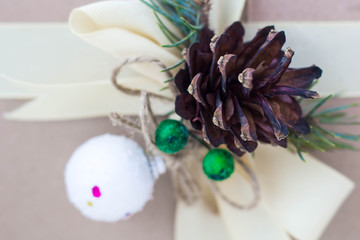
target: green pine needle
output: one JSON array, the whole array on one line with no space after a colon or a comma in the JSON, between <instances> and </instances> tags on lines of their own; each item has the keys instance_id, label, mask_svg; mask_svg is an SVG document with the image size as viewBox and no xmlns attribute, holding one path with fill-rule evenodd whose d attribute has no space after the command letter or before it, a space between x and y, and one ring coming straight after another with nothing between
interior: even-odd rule
<instances>
[{"instance_id":1,"label":"green pine needle","mask_svg":"<svg viewBox=\"0 0 360 240\"><path fill-rule=\"evenodd\" d=\"M177 35L170 30L168 28L163 22L160 18L156 11L154 11L154 14L155 16L158 21L158 23L159 27L163 29L166 33L164 33L164 34L169 36L172 40L172 41L176 42L174 41L180 41L181 39L180 37L176 36Z\"/></svg>"},{"instance_id":2,"label":"green pine needle","mask_svg":"<svg viewBox=\"0 0 360 240\"><path fill-rule=\"evenodd\" d=\"M344 121L346 122L338 121L339 122L335 121L330 121L322 120L318 123L324 124L339 125L360 125L360 121L350 122L348 122Z\"/></svg>"},{"instance_id":3,"label":"green pine needle","mask_svg":"<svg viewBox=\"0 0 360 240\"><path fill-rule=\"evenodd\" d=\"M185 61L183 58L182 60L177 63L174 65L168 68L162 70L161 72L164 72L169 71L178 67L182 65Z\"/></svg>"},{"instance_id":4,"label":"green pine needle","mask_svg":"<svg viewBox=\"0 0 360 240\"><path fill-rule=\"evenodd\" d=\"M193 31L197 32L195 31L199 31L204 27L201 25L197 26L193 25L187 21L187 20L182 17L180 17L180 18L186 27L190 29L189 30Z\"/></svg>"},{"instance_id":5,"label":"green pine needle","mask_svg":"<svg viewBox=\"0 0 360 240\"><path fill-rule=\"evenodd\" d=\"M156 0L158 1L150 0L140 0L145 4L153 10L158 23L160 29L167 39L169 40L170 44L163 45L163 47L170 48L176 47L180 52L184 48L188 47L193 43L198 41L198 33L204 27L200 24L201 8L194 0ZM168 19L170 22L172 24L178 28L182 34L182 36L178 36L170 30L168 26L162 21L159 15L161 15Z\"/></svg>"},{"instance_id":6,"label":"green pine needle","mask_svg":"<svg viewBox=\"0 0 360 240\"><path fill-rule=\"evenodd\" d=\"M357 104L348 104L331 108L317 112L319 108L325 104L325 103L334 96L330 95L323 99L316 100L316 101L305 108L308 112L305 117L310 124L311 132L307 135L303 136L299 136L294 132L290 131L288 138L289 142L295 147L300 158L304 161L303 153L309 150L314 150L324 152L338 149L357 150L356 148L349 144L342 142L343 140L350 141L360 141L360 135L340 133L325 129L319 124L342 124L347 125L360 124L360 121L349 121L357 118L357 116L350 117L343 111L359 105Z\"/></svg>"},{"instance_id":7,"label":"green pine needle","mask_svg":"<svg viewBox=\"0 0 360 240\"><path fill-rule=\"evenodd\" d=\"M162 88L158 91L164 91L170 88L167 86Z\"/></svg>"},{"instance_id":8,"label":"green pine needle","mask_svg":"<svg viewBox=\"0 0 360 240\"><path fill-rule=\"evenodd\" d=\"M175 22L176 22L176 19L173 18L161 9L157 4L150 0L151 3L148 2L144 0L139 0L142 2L147 5L147 6L151 8L158 13L164 16L170 20L170 21Z\"/></svg>"},{"instance_id":9,"label":"green pine needle","mask_svg":"<svg viewBox=\"0 0 360 240\"><path fill-rule=\"evenodd\" d=\"M168 83L174 80L176 78L174 77L173 77L169 79L164 81L164 83Z\"/></svg>"},{"instance_id":10,"label":"green pine needle","mask_svg":"<svg viewBox=\"0 0 360 240\"><path fill-rule=\"evenodd\" d=\"M307 113L306 117L311 117L315 112L319 108L324 104L331 98L332 98L332 95L329 95L329 96L325 98L315 102L313 107L312 108L309 112L310 113Z\"/></svg>"},{"instance_id":11,"label":"green pine needle","mask_svg":"<svg viewBox=\"0 0 360 240\"><path fill-rule=\"evenodd\" d=\"M303 157L302 152L300 149L297 149L297 153L300 158L303 162L306 162L305 158Z\"/></svg>"},{"instance_id":12,"label":"green pine needle","mask_svg":"<svg viewBox=\"0 0 360 240\"><path fill-rule=\"evenodd\" d=\"M179 41L175 43L166 45L162 45L162 47L167 48L176 47L184 43L188 40L195 34L197 33L194 31L193 31L189 33L186 37Z\"/></svg>"},{"instance_id":13,"label":"green pine needle","mask_svg":"<svg viewBox=\"0 0 360 240\"><path fill-rule=\"evenodd\" d=\"M205 147L209 150L212 148L206 143L206 142L199 138L194 134L191 132L189 132L189 136L190 136L195 140Z\"/></svg>"},{"instance_id":14,"label":"green pine needle","mask_svg":"<svg viewBox=\"0 0 360 240\"><path fill-rule=\"evenodd\" d=\"M175 113L175 111L173 110L171 111L170 111L164 115L166 116L167 117L168 117Z\"/></svg>"},{"instance_id":15,"label":"green pine needle","mask_svg":"<svg viewBox=\"0 0 360 240\"><path fill-rule=\"evenodd\" d=\"M349 104L337 107L331 108L316 114L316 115L313 116L318 116L326 114L331 113L338 111L347 109L352 107L356 107L359 105L356 103L352 103L354 104Z\"/></svg>"}]
</instances>

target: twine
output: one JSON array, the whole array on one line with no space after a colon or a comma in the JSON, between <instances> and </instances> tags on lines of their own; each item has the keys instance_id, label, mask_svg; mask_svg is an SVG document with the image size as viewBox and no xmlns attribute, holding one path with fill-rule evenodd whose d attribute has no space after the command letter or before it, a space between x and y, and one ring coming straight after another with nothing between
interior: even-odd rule
<instances>
[{"instance_id":1,"label":"twine","mask_svg":"<svg viewBox=\"0 0 360 240\"><path fill-rule=\"evenodd\" d=\"M115 126L125 126L132 130L134 130L138 132L142 132L141 127L141 126L135 123L131 118L124 116L122 116L117 113L111 112L113 113L110 113L109 117L114 127Z\"/></svg>"},{"instance_id":2,"label":"twine","mask_svg":"<svg viewBox=\"0 0 360 240\"><path fill-rule=\"evenodd\" d=\"M161 100L174 102L174 99L157 94L139 90L136 90L125 87L117 82L117 77L123 67L129 64L137 63L150 62L156 64L162 69L166 69L166 66L159 60L155 58L144 56L126 58L118 67L113 70L111 80L114 86L121 92L131 95L139 95L141 102L141 106L139 116L140 120L140 124L135 123L128 117L120 115L116 113L111 113L109 116L114 126L125 126L137 132L140 132L144 138L147 154L152 157L157 156L162 156L168 169L171 170L176 196L184 200L187 204L192 204L198 200L202 194L201 190L198 183L190 172L186 165L182 160L186 151L182 151L174 155L165 154L160 151L155 144L154 137L150 132L154 132L158 124L156 118L153 113L149 99L151 97ZM254 172L241 159L237 158L235 159L249 176L254 195L253 200L247 205L241 205L231 200L221 192L214 182L209 180L212 187L224 201L236 208L244 210L254 208L258 203L260 199L260 192L258 182ZM203 147L201 144L195 141L190 141L188 145L194 144L189 148L194 149L198 147ZM173 75L169 72L165 72L170 79ZM174 89L172 92L177 93Z\"/></svg>"},{"instance_id":3,"label":"twine","mask_svg":"<svg viewBox=\"0 0 360 240\"><path fill-rule=\"evenodd\" d=\"M203 26L208 26L209 24L209 15L211 8L211 1L209 0L203 0L199 3L198 3L201 7L201 13L200 22L205 25Z\"/></svg>"},{"instance_id":4,"label":"twine","mask_svg":"<svg viewBox=\"0 0 360 240\"><path fill-rule=\"evenodd\" d=\"M114 86L120 91L126 94L131 95L140 95L141 91L125 87L117 82L117 77L123 67L130 64L137 63L141 63L148 62L153 63L157 65L162 69L166 69L166 66L159 60L155 58L146 56L137 56L133 57L130 57L124 60L123 61L118 67L114 69L112 75L111 80ZM170 101L172 102L175 101L171 98L161 95L153 93L149 93L150 96L162 100ZM167 72L163 72L169 77L169 79L173 77L171 73L169 71L165 71ZM174 86L169 84L169 88L174 94L175 92Z\"/></svg>"},{"instance_id":5,"label":"twine","mask_svg":"<svg viewBox=\"0 0 360 240\"><path fill-rule=\"evenodd\" d=\"M247 205L240 204L230 199L222 193L215 183L211 181L211 185L214 190L221 196L221 198L229 204L236 208L243 210L248 210L252 209L256 207L260 200L260 190L258 181L255 174L241 159L237 158L236 159L236 160L241 167L243 168L250 178L250 181L252 189L254 193L254 195L252 201Z\"/></svg>"},{"instance_id":6,"label":"twine","mask_svg":"<svg viewBox=\"0 0 360 240\"><path fill-rule=\"evenodd\" d=\"M156 119L151 109L151 105L149 99L149 94L143 90L141 93L141 107L139 116L140 118L141 127L145 142L147 151L149 151L153 155L160 155L164 158L167 168L171 170L174 180L173 180L175 191L177 196L179 196L189 204L193 203L198 199L201 194L200 189L196 181L190 173L186 166L181 161L179 158L182 155L168 155L162 154L155 144L154 138L150 133L150 127L149 122L155 129L157 125Z\"/></svg>"}]
</instances>

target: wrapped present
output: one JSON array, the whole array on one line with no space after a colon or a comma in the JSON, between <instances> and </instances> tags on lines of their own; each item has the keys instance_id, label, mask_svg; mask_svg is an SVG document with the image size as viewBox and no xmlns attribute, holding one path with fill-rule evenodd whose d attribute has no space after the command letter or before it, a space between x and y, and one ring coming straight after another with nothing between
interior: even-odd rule
<instances>
[{"instance_id":1,"label":"wrapped present","mask_svg":"<svg viewBox=\"0 0 360 240\"><path fill-rule=\"evenodd\" d=\"M26 71L18 72L19 63L14 64L14 58L10 52L3 65L0 86L0 97L7 98L34 99L4 116L10 120L28 120L45 121L79 119L107 116L111 111L123 115L137 115L139 111L151 111L144 107L144 98L118 91L109 80L109 72L121 62L116 83L119 89L135 92L145 91L151 96L156 96L155 100L151 101L152 109L155 115L164 115L174 108L174 95L170 88L160 91L168 77L152 64L161 62L160 66L173 66L184 57L176 49L162 47L171 43L158 27L156 21L168 23L164 17L160 19L141 1L107 1L87 5L73 10L69 19L70 30L77 36L92 46L87 45L72 36L65 27L48 26L45 30L36 26L28 27L21 26L1 27L5 35L12 35L16 28L33 30L30 34L19 30L18 35L25 34L35 39L42 34L53 41L39 41L19 42L17 47L19 51L26 50L25 59L18 61L33 60L27 68L32 69L41 62L41 72L28 76ZM208 179L201 175L203 170L193 163L206 154L200 151L194 155L188 153L183 158L184 164L191 168L202 193L202 198L189 206L180 196L177 201L175 221L175 239L181 240L186 239L319 239L325 229L343 202L354 188L353 182L310 155L302 155L306 160L306 164L300 161L297 155L279 147L275 148L260 143L254 155L246 154L242 165L236 165L232 178L214 185L216 190L209 187ZM285 30L287 34L287 44L297 51L292 63L292 67L310 66L315 62L325 71L321 79L327 79L319 83L317 90L324 96L339 90L345 91L345 96L359 97L359 83L353 80L356 76L356 55L353 50L357 48L358 37L353 33L360 28L359 22L344 22L340 23L324 22L277 22L275 28ZM245 7L245 1L233 0L212 1L212 9L209 13L209 27L219 34L235 21L240 19ZM246 31L245 40L250 40L260 28L274 23L245 21L243 24ZM243 209L233 202L245 205L252 201L254 194L257 201L253 206ZM174 34L180 34L179 29L172 25L167 25ZM256 175L257 193L251 186L254 182L251 174ZM249 3L250 14L256 5ZM176 75L179 70L171 69L170 74ZM100 197L100 189L96 188L96 198ZM12 38L4 39L10 43L3 45L11 44ZM130 66L124 67L127 63L137 63ZM192 67L187 60L187 67ZM309 91L302 95L308 96Z\"/></svg>"}]
</instances>

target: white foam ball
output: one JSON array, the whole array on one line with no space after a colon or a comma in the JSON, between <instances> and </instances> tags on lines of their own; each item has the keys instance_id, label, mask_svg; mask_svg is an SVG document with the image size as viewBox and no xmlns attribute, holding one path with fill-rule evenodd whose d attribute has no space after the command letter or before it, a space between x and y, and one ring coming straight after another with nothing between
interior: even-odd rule
<instances>
[{"instance_id":1,"label":"white foam ball","mask_svg":"<svg viewBox=\"0 0 360 240\"><path fill-rule=\"evenodd\" d=\"M68 197L71 203L85 216L93 220L111 222L123 219L126 219L135 213L141 211L148 200L152 198L154 182L146 155L141 147L134 141L123 136L106 134L92 138L77 148L66 165L65 172L65 183Z\"/></svg>"}]
</instances>

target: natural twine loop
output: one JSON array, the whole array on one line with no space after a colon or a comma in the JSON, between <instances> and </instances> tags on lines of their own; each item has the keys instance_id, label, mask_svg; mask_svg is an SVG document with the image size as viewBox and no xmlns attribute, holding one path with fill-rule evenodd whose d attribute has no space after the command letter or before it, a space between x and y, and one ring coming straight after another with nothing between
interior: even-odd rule
<instances>
[{"instance_id":1,"label":"natural twine loop","mask_svg":"<svg viewBox=\"0 0 360 240\"><path fill-rule=\"evenodd\" d=\"M166 69L166 66L158 59L152 57L144 56L133 56L135 57L130 57L125 59L119 66L114 69L112 75L111 80L114 86L120 91L126 94L131 95L140 95L141 91L125 87L117 82L117 77L123 67L130 64L137 63L143 63L148 62L153 63L157 65L162 69ZM157 98L161 100L171 101L174 102L173 98L171 98L161 95L153 93L149 93L148 92L149 96ZM163 72L169 77L169 79L173 77L171 73L169 71L165 71L167 72ZM174 94L175 92L174 86L169 84L169 88Z\"/></svg>"},{"instance_id":2,"label":"natural twine loop","mask_svg":"<svg viewBox=\"0 0 360 240\"><path fill-rule=\"evenodd\" d=\"M229 204L236 208L244 210L248 210L253 208L256 207L260 200L260 190L258 181L255 174L251 169L250 167L246 165L244 161L243 161L239 158L235 158L238 163L245 171L248 175L250 179L250 183L253 191L254 193L252 201L248 204L246 205L240 204L234 201L229 198L224 194L223 194L214 182L210 182L212 187L222 198L224 200Z\"/></svg>"},{"instance_id":3,"label":"natural twine loop","mask_svg":"<svg viewBox=\"0 0 360 240\"><path fill-rule=\"evenodd\" d=\"M157 94L139 90L136 90L125 87L117 82L117 77L123 67L129 64L148 62L153 63L166 70L166 66L159 60L153 57L141 56L126 58L118 67L113 70L111 79L114 86L120 91L129 95L136 95L140 97L141 103L140 113L139 114L140 124L136 123L130 118L126 116L122 116L116 113L111 113L109 117L114 125L126 126L127 127L142 134L145 141L147 155L153 156L162 156L168 169L171 171L176 195L185 201L186 203L191 204L198 200L202 195L202 193L198 183L190 172L186 165L182 160L185 156L183 151L175 155L170 155L162 153L155 145L154 137L150 132L154 132L158 124L155 116L153 113L149 99L151 97L161 100L174 102L174 99ZM240 158L236 158L237 161L249 176L251 185L254 193L254 199L247 205L241 205L231 200L223 194L213 181L209 180L211 185L221 198L229 204L239 209L245 210L255 208L260 199L260 195L259 184L254 172ZM189 142L189 144L196 144L192 148L200 147L200 144L193 142ZM165 72L170 79L173 75L169 72ZM176 90L172 89L174 94ZM173 87L170 83L169 87Z\"/></svg>"}]
</instances>

